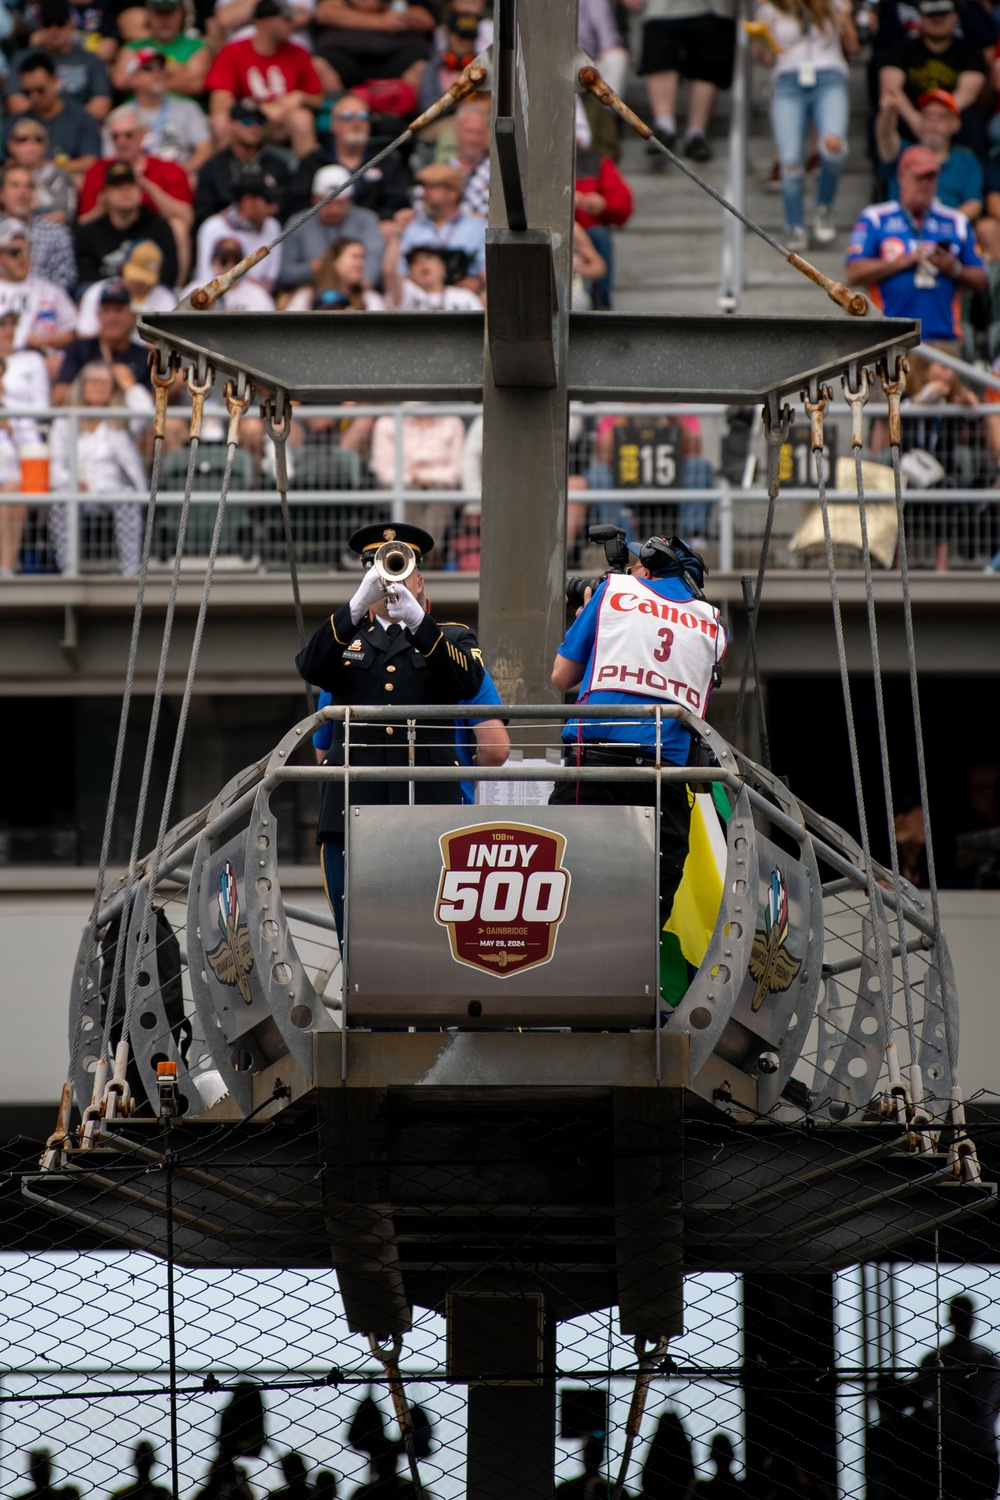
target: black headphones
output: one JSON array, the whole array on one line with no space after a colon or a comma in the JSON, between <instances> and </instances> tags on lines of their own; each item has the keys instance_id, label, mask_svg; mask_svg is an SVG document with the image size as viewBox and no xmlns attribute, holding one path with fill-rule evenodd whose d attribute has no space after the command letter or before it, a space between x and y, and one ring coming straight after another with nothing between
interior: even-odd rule
<instances>
[{"instance_id":1,"label":"black headphones","mask_svg":"<svg viewBox=\"0 0 1000 1500\"><path fill-rule=\"evenodd\" d=\"M639 562L655 576L679 576L699 599L704 599L703 587L708 571L703 558L679 538L651 537L642 547L638 555Z\"/></svg>"}]
</instances>

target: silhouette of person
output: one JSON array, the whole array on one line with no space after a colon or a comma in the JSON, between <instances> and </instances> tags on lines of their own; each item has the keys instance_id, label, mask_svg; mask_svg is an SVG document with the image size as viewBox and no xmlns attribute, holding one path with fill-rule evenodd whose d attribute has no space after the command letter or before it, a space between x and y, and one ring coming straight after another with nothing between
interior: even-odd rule
<instances>
[{"instance_id":1,"label":"silhouette of person","mask_svg":"<svg viewBox=\"0 0 1000 1500\"><path fill-rule=\"evenodd\" d=\"M338 1500L338 1478L332 1471L324 1470L318 1473L316 1477L313 1494L313 1500Z\"/></svg>"},{"instance_id":2,"label":"silhouette of person","mask_svg":"<svg viewBox=\"0 0 1000 1500\"><path fill-rule=\"evenodd\" d=\"M683 1500L692 1484L694 1473L690 1442L679 1416L675 1411L667 1411L661 1416L647 1452L642 1472L642 1500Z\"/></svg>"},{"instance_id":3,"label":"silhouette of person","mask_svg":"<svg viewBox=\"0 0 1000 1500\"><path fill-rule=\"evenodd\" d=\"M153 1483L151 1477L156 1458L155 1450L151 1442L142 1439L133 1450L133 1464L136 1474L136 1480L113 1492L108 1500L171 1500L171 1493L167 1488Z\"/></svg>"},{"instance_id":4,"label":"silhouette of person","mask_svg":"<svg viewBox=\"0 0 1000 1500\"><path fill-rule=\"evenodd\" d=\"M973 1341L974 1305L969 1296L957 1295L949 1302L949 1321L955 1336L940 1348L940 1364L936 1350L922 1358L917 1386L934 1423L940 1421L944 1485L948 1500L994 1500L1000 1478L995 1427L1000 1403L1000 1361L990 1349Z\"/></svg>"},{"instance_id":5,"label":"silhouette of person","mask_svg":"<svg viewBox=\"0 0 1000 1500\"><path fill-rule=\"evenodd\" d=\"M359 1404L349 1427L348 1444L356 1450L368 1454L371 1468L370 1481L352 1492L351 1500L426 1500L426 1491L417 1490L409 1479L404 1479L397 1474L398 1464L403 1451L403 1444L388 1437L380 1408L369 1393ZM418 1405L409 1408L414 1430L414 1452L418 1459L429 1455L433 1445L430 1418Z\"/></svg>"},{"instance_id":6,"label":"silhouette of person","mask_svg":"<svg viewBox=\"0 0 1000 1500\"><path fill-rule=\"evenodd\" d=\"M557 1487L555 1495L563 1500L595 1500L605 1500L611 1496L613 1487L603 1472L605 1445L603 1439L594 1435L587 1435L583 1441L582 1453L583 1473L564 1482ZM628 1495L623 1490L623 1500Z\"/></svg>"},{"instance_id":7,"label":"silhouette of person","mask_svg":"<svg viewBox=\"0 0 1000 1500\"><path fill-rule=\"evenodd\" d=\"M74 1500L73 1491L67 1488L57 1488L52 1485L52 1457L50 1451L46 1449L31 1450L27 1456L28 1461L27 1472L32 1487L18 1496L15 1500Z\"/></svg>"},{"instance_id":8,"label":"silhouette of person","mask_svg":"<svg viewBox=\"0 0 1000 1500\"><path fill-rule=\"evenodd\" d=\"M301 1455L294 1451L289 1451L280 1458L280 1465L285 1483L280 1489L271 1492L270 1500L314 1500L314 1488L308 1483L307 1468Z\"/></svg>"},{"instance_id":9,"label":"silhouette of person","mask_svg":"<svg viewBox=\"0 0 1000 1500\"><path fill-rule=\"evenodd\" d=\"M220 1415L218 1446L219 1456L233 1459L237 1457L259 1457L267 1444L264 1400L259 1387L251 1381L239 1381Z\"/></svg>"},{"instance_id":10,"label":"silhouette of person","mask_svg":"<svg viewBox=\"0 0 1000 1500\"><path fill-rule=\"evenodd\" d=\"M877 1423L868 1427L866 1435L866 1500L931 1500L936 1500L937 1492L936 1440L930 1423L925 1419L917 1391L888 1377L883 1377L876 1386Z\"/></svg>"},{"instance_id":11,"label":"silhouette of person","mask_svg":"<svg viewBox=\"0 0 1000 1500\"><path fill-rule=\"evenodd\" d=\"M778 1456L772 1468L772 1486L767 1492L763 1500L837 1500L835 1493L828 1484L813 1473L806 1453L789 1456Z\"/></svg>"},{"instance_id":12,"label":"silhouette of person","mask_svg":"<svg viewBox=\"0 0 1000 1500\"><path fill-rule=\"evenodd\" d=\"M722 1431L713 1436L710 1446L710 1460L715 1468L715 1477L710 1480L695 1480L689 1492L697 1500L742 1500L746 1489L744 1482L736 1478L732 1472L735 1459L735 1452L732 1440Z\"/></svg>"},{"instance_id":13,"label":"silhouette of person","mask_svg":"<svg viewBox=\"0 0 1000 1500\"><path fill-rule=\"evenodd\" d=\"M398 1444L387 1441L383 1448L370 1454L372 1475L368 1483L354 1490L351 1500L424 1500L425 1491L417 1491L410 1480L400 1477L397 1472L401 1449Z\"/></svg>"},{"instance_id":14,"label":"silhouette of person","mask_svg":"<svg viewBox=\"0 0 1000 1500\"><path fill-rule=\"evenodd\" d=\"M255 1500L254 1493L248 1482L245 1470L234 1463L231 1457L220 1453L213 1459L205 1485L197 1493L194 1500Z\"/></svg>"}]
</instances>

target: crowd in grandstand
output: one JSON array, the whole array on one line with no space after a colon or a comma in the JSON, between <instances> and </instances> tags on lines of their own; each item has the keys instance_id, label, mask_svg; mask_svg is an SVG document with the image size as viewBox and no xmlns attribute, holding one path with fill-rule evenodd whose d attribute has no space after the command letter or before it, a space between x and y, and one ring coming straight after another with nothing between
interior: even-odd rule
<instances>
[{"instance_id":1,"label":"crowd in grandstand","mask_svg":"<svg viewBox=\"0 0 1000 1500\"><path fill-rule=\"evenodd\" d=\"M477 94L296 227L295 219L338 187L443 91L493 36L489 0L0 0L0 67L5 71L0 178L0 402L23 415L0 423L0 489L21 496L25 462L47 443L50 483L91 494L82 515L102 515L100 495L115 496L116 559L126 574L137 569L142 529L137 507L120 498L144 490L149 440L150 376L136 318L164 310L292 225L290 236L228 290L218 306L230 311L472 311L485 305L490 99ZM876 199L850 237L847 274L895 314L923 317L925 336L952 354L967 353L977 328L982 355L1000 349L1000 117L993 109L1000 27L984 0L812 0L757 0L751 29L755 56L766 67L787 245L829 247L847 234L835 211L849 128L848 59L867 60L871 100L869 139ZM660 139L699 164L710 160L714 101L733 81L736 0L580 0L580 40L614 86L644 105ZM634 192L619 164L621 138L614 118L589 102L578 107L573 308L602 310L613 305L615 236L634 213ZM392 420L299 417L291 435L299 481L305 488L376 488L394 483L399 454ZM465 489L476 480L481 435L454 419L411 416L403 421L402 478L406 489ZM30 512L26 503L0 503L0 578L30 566L63 566L67 556L67 514L56 504ZM940 423L927 442L941 482L995 477L1000 419L972 424L972 445ZM569 531L575 547L589 510L579 491L618 486L620 437L611 421L587 429L586 456L573 468ZM715 477L693 417L674 429L673 471L686 489L711 487ZM975 402L951 371L918 366L910 388L926 402ZM447 561L455 567L478 567L478 515L456 510ZM99 392L108 415L79 428L22 414L92 401ZM246 423L249 488L265 479L269 445L259 423ZM179 384L166 447L182 450L188 431ZM708 507L692 508L699 537L708 527Z\"/></svg>"}]
</instances>

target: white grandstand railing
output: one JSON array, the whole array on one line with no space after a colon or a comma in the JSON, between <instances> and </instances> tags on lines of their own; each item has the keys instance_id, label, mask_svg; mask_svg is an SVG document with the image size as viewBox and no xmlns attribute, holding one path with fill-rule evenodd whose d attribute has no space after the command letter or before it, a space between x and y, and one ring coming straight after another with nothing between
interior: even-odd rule
<instances>
[{"instance_id":1,"label":"white grandstand railing","mask_svg":"<svg viewBox=\"0 0 1000 1500\"><path fill-rule=\"evenodd\" d=\"M719 405L573 403L574 477L587 486L569 491L569 502L587 507L580 538L589 519L628 521L634 534L663 530L683 532L708 545L713 572L749 567L764 524L764 444L758 431L750 439L749 485L733 486L717 476L726 409ZM404 482L404 421L411 416L459 416L467 424L481 412L473 403L296 407L294 424L304 444L291 443L290 502L296 510L303 564L328 571L350 566L346 538L361 519L420 520L443 540L447 528L461 526L461 508L481 499L473 474L458 488L408 489ZM46 506L57 501L67 505L68 536L66 576L115 566L110 523L105 538L83 515L84 504L108 506L146 501L146 494L121 490L95 495L81 487L77 449L81 422L101 418L125 422L149 461L152 415L118 408L48 408L31 411L10 406L1 413L17 435L20 423L33 422L42 433L56 417L69 421L68 487L48 494L0 491L0 504L28 504L34 513L35 543L44 552ZM705 487L615 485L606 432L598 435L599 420L610 417L669 424L696 416L700 431L689 436L711 468L712 482ZM1000 548L1000 494L987 487L937 488L906 490L908 528L912 519L915 567L927 561L919 551L932 532L952 545L960 565L985 567ZM243 564L280 567L285 557L283 537L270 524L278 502L265 457L241 454L229 498L232 531L245 523L246 537L223 544ZM376 484L364 458L351 454L352 483L343 483L346 451L332 439L339 423L370 417L394 421L392 482ZM224 456L225 408L208 405L201 459L215 458L214 487L194 492L195 522L189 548L193 566L207 550L208 512L217 502L218 465ZM781 488L772 565L778 568L803 565L788 544L804 508L816 500L816 490L802 483ZM170 525L182 498L187 452L180 446L169 456L158 494L166 531L160 543L160 561L170 555ZM1000 414L1000 407L986 404L976 407L914 405L903 409L904 436L910 423L974 423ZM849 410L842 402L832 405L827 423L841 457L849 455ZM832 504L856 504L853 475L847 488L837 490L832 474L828 494ZM892 502L891 477L886 468L883 488L868 487L869 502ZM167 414L178 421L178 442L186 435L187 408L176 405ZM330 419L328 431L309 434L307 423ZM871 423L887 410L873 401L865 411ZM683 454L673 455L674 480L680 475ZM799 455L800 481L812 466ZM83 536L88 526L97 540Z\"/></svg>"}]
</instances>

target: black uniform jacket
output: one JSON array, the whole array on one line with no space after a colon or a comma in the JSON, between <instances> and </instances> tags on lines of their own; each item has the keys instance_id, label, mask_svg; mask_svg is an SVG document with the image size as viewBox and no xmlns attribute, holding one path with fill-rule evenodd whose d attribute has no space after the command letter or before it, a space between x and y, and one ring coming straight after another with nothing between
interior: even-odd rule
<instances>
[{"instance_id":1,"label":"black uniform jacket","mask_svg":"<svg viewBox=\"0 0 1000 1500\"><path fill-rule=\"evenodd\" d=\"M353 626L348 605L344 605L319 628L295 660L299 673L307 681L331 693L335 703L345 706L399 706L401 720L392 724L351 724L351 762L360 766L390 766L407 764L408 746L404 711L407 706L462 702L476 694L483 680L483 668L477 638L465 625L439 625L427 614L412 636L406 631L390 642L383 624L365 619ZM416 765L456 765L454 720L416 724ZM390 783L358 783L351 788L350 801L355 804L403 805L409 801L408 783L401 781ZM318 829L319 839L344 832L344 785L337 783L324 787ZM419 803L458 803L461 799L459 782L416 783L415 800ZM325 764L343 765L343 725L334 724L334 740Z\"/></svg>"}]
</instances>

